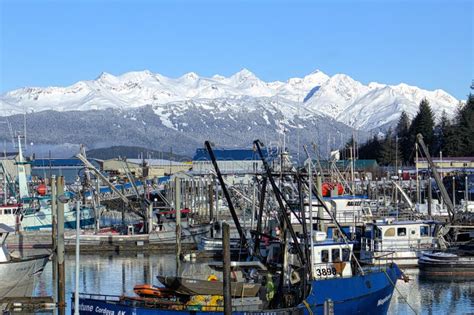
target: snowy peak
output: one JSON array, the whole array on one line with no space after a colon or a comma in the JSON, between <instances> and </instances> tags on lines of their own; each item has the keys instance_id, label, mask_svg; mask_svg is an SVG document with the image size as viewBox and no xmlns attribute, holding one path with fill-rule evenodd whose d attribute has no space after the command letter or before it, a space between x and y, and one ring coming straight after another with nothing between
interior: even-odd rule
<instances>
[{"instance_id":1,"label":"snowy peak","mask_svg":"<svg viewBox=\"0 0 474 315\"><path fill-rule=\"evenodd\" d=\"M403 83L392 86L375 82L371 82L366 86L344 74L336 74L324 83L306 102L306 107L312 110L326 113L337 120L358 129L368 130L388 125L397 121L403 110L412 118L416 115L420 101L426 97L436 117L440 117L442 111L446 111L451 118L454 114L458 101L443 90L428 91Z\"/></svg>"},{"instance_id":2,"label":"snowy peak","mask_svg":"<svg viewBox=\"0 0 474 315\"><path fill-rule=\"evenodd\" d=\"M252 72L245 68L241 69L241 70L230 77L230 80L235 81L241 83L249 79L258 79Z\"/></svg>"},{"instance_id":3,"label":"snowy peak","mask_svg":"<svg viewBox=\"0 0 474 315\"><path fill-rule=\"evenodd\" d=\"M44 88L28 87L8 92L0 96L0 115L9 115L31 111L55 110L59 111L115 108L126 110L149 105L161 107L172 102L182 102L187 105L189 101L225 99L230 100L268 98L267 104L281 103L283 113L289 113L288 104L296 103L306 111L307 115L323 115L332 117L338 121L356 128L369 130L395 122L403 109L412 117L416 114L420 100L426 98L430 103L434 112L438 117L444 109L450 116L454 115L458 101L443 90L428 91L402 83L393 86L375 82L365 85L344 74L329 76L318 69L303 77L291 78L286 81L265 82L245 68L228 77L217 75L210 77L203 77L194 72L187 73L177 78L172 78L146 70L128 72L117 76L106 72L101 73L95 80L80 81L68 87L48 87ZM238 104L245 106L244 102L238 102L233 105ZM225 106L226 102L220 102Z\"/></svg>"}]
</instances>

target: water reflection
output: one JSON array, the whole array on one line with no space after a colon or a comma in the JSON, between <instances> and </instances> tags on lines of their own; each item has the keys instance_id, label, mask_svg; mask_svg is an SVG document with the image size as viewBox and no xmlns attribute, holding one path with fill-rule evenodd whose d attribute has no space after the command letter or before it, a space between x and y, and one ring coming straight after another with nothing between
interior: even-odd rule
<instances>
[{"instance_id":1,"label":"water reflection","mask_svg":"<svg viewBox=\"0 0 474 315\"><path fill-rule=\"evenodd\" d=\"M125 254L107 253L105 254L81 254L80 275L80 292L108 294L112 295L133 294L134 285L140 283L158 283L156 278L157 274L176 275L176 263L175 256L171 254ZM406 283L399 281L396 286L402 295L395 291L389 310L389 314L412 314L413 312L403 297L407 297L410 305L415 309L418 314L461 314L474 313L474 281L433 281L420 278L417 270L408 270L407 273L412 281ZM35 295L52 295L51 264L48 265L35 287ZM75 268L73 255L66 255L66 289L68 305L74 288L74 276ZM202 272L202 266L183 263L182 268L188 272L198 274Z\"/></svg>"},{"instance_id":2,"label":"water reflection","mask_svg":"<svg viewBox=\"0 0 474 315\"><path fill-rule=\"evenodd\" d=\"M401 281L397 282L397 288L399 292L395 291L389 310L389 314L414 314L409 305L415 309L418 314L467 314L474 313L474 281L464 280L459 279L455 280L451 279L436 280L420 278L418 269L412 269L405 272L411 279L409 283L405 283ZM406 297L409 303L405 300Z\"/></svg>"}]
</instances>

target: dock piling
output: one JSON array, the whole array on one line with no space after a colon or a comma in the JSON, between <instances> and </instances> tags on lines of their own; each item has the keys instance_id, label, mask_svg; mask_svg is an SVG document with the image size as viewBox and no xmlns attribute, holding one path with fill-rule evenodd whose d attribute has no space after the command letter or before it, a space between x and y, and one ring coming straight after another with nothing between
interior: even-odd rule
<instances>
[{"instance_id":1,"label":"dock piling","mask_svg":"<svg viewBox=\"0 0 474 315\"><path fill-rule=\"evenodd\" d=\"M64 244L64 212L65 204L60 199L58 203L57 224L57 253L58 287L58 302L59 314L64 315L66 310L65 289L65 264L64 255L65 251ZM64 198L64 177L60 176L57 181L57 192L58 198Z\"/></svg>"},{"instance_id":2,"label":"dock piling","mask_svg":"<svg viewBox=\"0 0 474 315\"><path fill-rule=\"evenodd\" d=\"M231 286L230 271L230 236L229 225L227 222L223 222L222 226L223 240L223 277L224 311L224 315L230 315L232 312Z\"/></svg>"}]
</instances>

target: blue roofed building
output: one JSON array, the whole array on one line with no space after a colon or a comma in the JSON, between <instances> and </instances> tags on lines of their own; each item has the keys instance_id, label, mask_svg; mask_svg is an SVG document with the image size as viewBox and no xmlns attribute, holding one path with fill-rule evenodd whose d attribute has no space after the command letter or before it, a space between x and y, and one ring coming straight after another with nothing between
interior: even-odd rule
<instances>
[{"instance_id":1,"label":"blue roofed building","mask_svg":"<svg viewBox=\"0 0 474 315\"><path fill-rule=\"evenodd\" d=\"M75 158L43 158L45 159L38 158L30 161L31 169L31 175L38 178L42 179L46 179L51 177L51 175L64 176L66 183L72 183L83 173L84 165L79 159ZM93 159L88 159L96 168L101 169L101 164L99 160Z\"/></svg>"},{"instance_id":2,"label":"blue roofed building","mask_svg":"<svg viewBox=\"0 0 474 315\"><path fill-rule=\"evenodd\" d=\"M261 159L257 151L252 149L233 149L215 148L213 151L217 161L219 168L223 174L240 174L260 172L263 170ZM198 148L193 158L193 173L202 174L208 174L214 172L214 168L208 151L204 148ZM276 155L276 151L263 148L262 153L269 163Z\"/></svg>"}]
</instances>

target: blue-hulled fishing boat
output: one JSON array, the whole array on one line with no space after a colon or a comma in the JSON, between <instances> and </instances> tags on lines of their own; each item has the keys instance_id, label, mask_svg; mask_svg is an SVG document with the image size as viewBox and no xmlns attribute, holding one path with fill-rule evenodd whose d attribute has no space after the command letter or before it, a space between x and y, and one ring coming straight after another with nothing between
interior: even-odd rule
<instances>
[{"instance_id":1,"label":"blue-hulled fishing boat","mask_svg":"<svg viewBox=\"0 0 474 315\"><path fill-rule=\"evenodd\" d=\"M391 264L379 269L366 270L366 273L348 277L337 277L312 281L309 296L295 307L276 309L249 309L249 306L233 306L233 314L323 314L325 301L332 300L335 314L386 314L388 309L396 281L401 277L401 272L395 264ZM81 294L79 302L79 308L80 314L111 314L132 315L167 314L223 314L222 305L213 307L208 306L198 310L194 307L190 307L182 304L165 301L129 298L117 296Z\"/></svg>"}]
</instances>

